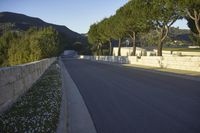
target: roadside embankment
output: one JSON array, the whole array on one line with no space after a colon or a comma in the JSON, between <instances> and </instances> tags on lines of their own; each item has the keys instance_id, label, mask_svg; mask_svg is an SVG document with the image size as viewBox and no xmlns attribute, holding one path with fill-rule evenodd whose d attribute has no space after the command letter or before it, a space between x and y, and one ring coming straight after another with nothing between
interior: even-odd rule
<instances>
[{"instance_id":1,"label":"roadside embankment","mask_svg":"<svg viewBox=\"0 0 200 133\"><path fill-rule=\"evenodd\" d=\"M12 67L0 68L0 112L2 112L6 110L10 105L15 102L17 98L26 92L41 76L45 71L56 59L56 57L52 58L50 58L26 64L14 66Z\"/></svg>"},{"instance_id":2,"label":"roadside embankment","mask_svg":"<svg viewBox=\"0 0 200 133\"><path fill-rule=\"evenodd\" d=\"M17 99L17 100L13 105L13 106L0 115L0 132L3 133L48 133L55 133L58 125L60 109L61 99L61 75L60 68L56 62L51 65L45 72L41 77L24 95Z\"/></svg>"}]
</instances>

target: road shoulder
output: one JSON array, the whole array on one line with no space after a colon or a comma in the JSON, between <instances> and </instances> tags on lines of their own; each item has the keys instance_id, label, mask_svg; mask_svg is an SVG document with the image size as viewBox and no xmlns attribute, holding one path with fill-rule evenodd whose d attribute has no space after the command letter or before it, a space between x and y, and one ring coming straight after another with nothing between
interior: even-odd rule
<instances>
[{"instance_id":1,"label":"road shoulder","mask_svg":"<svg viewBox=\"0 0 200 133\"><path fill-rule=\"evenodd\" d=\"M122 64L110 62L102 61L96 61L94 62L107 64L109 65L113 65L121 67L133 69L143 71L156 73L164 75L172 76L180 78L187 79L195 81L200 81L200 72L189 71L174 69L161 68L148 66L139 65L129 64Z\"/></svg>"},{"instance_id":2,"label":"road shoulder","mask_svg":"<svg viewBox=\"0 0 200 133\"><path fill-rule=\"evenodd\" d=\"M173 76L175 77L187 79L196 81L200 81L200 74L199 72L189 71L174 69L159 68L155 67L143 66L128 64L121 64L121 66L128 68L130 68L144 71L157 73L160 74L164 75Z\"/></svg>"},{"instance_id":3,"label":"road shoulder","mask_svg":"<svg viewBox=\"0 0 200 133\"><path fill-rule=\"evenodd\" d=\"M65 93L67 100L67 111L68 115L67 124L68 127L67 132L70 133L96 133L96 130L93 122L88 110L80 93L76 85L72 79L65 66L64 65L64 64L61 60L61 66L63 78L63 82L66 93Z\"/></svg>"}]
</instances>

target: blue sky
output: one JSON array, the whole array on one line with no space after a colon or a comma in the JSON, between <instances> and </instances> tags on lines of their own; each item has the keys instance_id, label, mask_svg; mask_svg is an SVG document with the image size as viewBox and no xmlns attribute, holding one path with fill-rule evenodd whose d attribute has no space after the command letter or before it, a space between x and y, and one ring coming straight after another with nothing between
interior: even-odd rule
<instances>
[{"instance_id":1,"label":"blue sky","mask_svg":"<svg viewBox=\"0 0 200 133\"><path fill-rule=\"evenodd\" d=\"M89 26L95 22L102 20L104 18L114 14L117 9L125 4L129 0L0 0L0 12L4 11L8 11L12 12L21 13L29 16L38 17L47 22L66 26L72 30L77 32L80 33L84 33L88 32L89 28ZM179 21L174 24L175 27L179 26L181 28L188 28L186 24L186 21Z\"/></svg>"}]
</instances>

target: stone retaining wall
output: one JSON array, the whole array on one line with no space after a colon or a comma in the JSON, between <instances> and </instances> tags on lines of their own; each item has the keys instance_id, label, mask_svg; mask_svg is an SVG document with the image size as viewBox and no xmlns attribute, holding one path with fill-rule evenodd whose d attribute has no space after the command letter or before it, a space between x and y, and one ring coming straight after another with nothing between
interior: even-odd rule
<instances>
[{"instance_id":1,"label":"stone retaining wall","mask_svg":"<svg viewBox=\"0 0 200 133\"><path fill-rule=\"evenodd\" d=\"M200 57L168 57L150 56L143 56L139 57L133 56L96 56L82 56L78 57L81 59L85 59L99 61L106 61L118 63L127 64L143 65L148 66L164 68L168 68L175 69L184 70L195 71L200 72Z\"/></svg>"},{"instance_id":2,"label":"stone retaining wall","mask_svg":"<svg viewBox=\"0 0 200 133\"><path fill-rule=\"evenodd\" d=\"M162 61L161 64L162 62L162 67L164 68L168 68L177 69L184 70L195 71L200 72L200 57L163 57Z\"/></svg>"},{"instance_id":3,"label":"stone retaining wall","mask_svg":"<svg viewBox=\"0 0 200 133\"><path fill-rule=\"evenodd\" d=\"M34 82L40 78L40 77L45 71L56 59L56 57L54 58L44 59L42 60L26 64L14 66L12 67L0 68L0 112L4 111L6 109L20 96L30 88Z\"/></svg>"}]
</instances>

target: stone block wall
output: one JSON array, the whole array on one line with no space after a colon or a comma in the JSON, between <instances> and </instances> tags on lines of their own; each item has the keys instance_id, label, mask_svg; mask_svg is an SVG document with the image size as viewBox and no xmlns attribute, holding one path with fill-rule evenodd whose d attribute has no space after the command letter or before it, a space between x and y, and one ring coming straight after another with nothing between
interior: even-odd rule
<instances>
[{"instance_id":1,"label":"stone block wall","mask_svg":"<svg viewBox=\"0 0 200 133\"><path fill-rule=\"evenodd\" d=\"M1 112L7 109L12 103L16 101L17 98L23 94L31 87L34 82L40 78L40 77L45 71L56 59L57 58L48 58L50 59L45 59L38 61L26 64L14 66L12 67L0 68L0 112Z\"/></svg>"},{"instance_id":2,"label":"stone block wall","mask_svg":"<svg viewBox=\"0 0 200 133\"><path fill-rule=\"evenodd\" d=\"M139 59L138 59L137 63L132 63L135 64L142 65L156 67L160 67L161 65L162 57L154 56L150 57L146 56L143 56Z\"/></svg>"},{"instance_id":3,"label":"stone block wall","mask_svg":"<svg viewBox=\"0 0 200 133\"><path fill-rule=\"evenodd\" d=\"M161 64L163 68L169 68L183 70L195 71L200 72L200 57L163 57L162 62L162 64Z\"/></svg>"},{"instance_id":4,"label":"stone block wall","mask_svg":"<svg viewBox=\"0 0 200 133\"><path fill-rule=\"evenodd\" d=\"M195 56L200 57L200 52L195 52L179 51L168 51L164 50L163 49L162 54L165 58L166 55L167 57L170 56ZM155 48L153 51L149 51L139 47L137 47L136 50L136 56L155 56L157 55L157 51ZM131 54L133 50L133 48L131 47L121 47L121 56L131 56ZM113 50L113 54L114 56L118 56L118 47L114 47Z\"/></svg>"}]
</instances>

